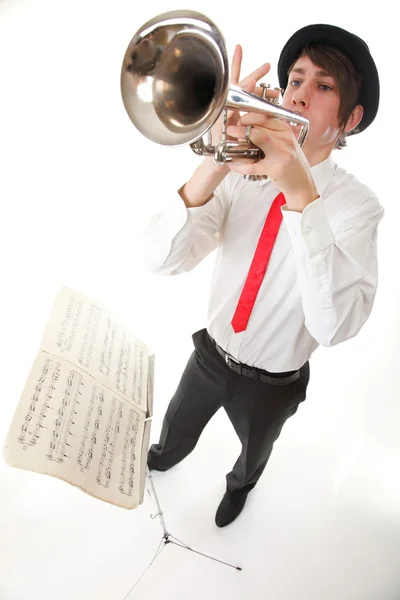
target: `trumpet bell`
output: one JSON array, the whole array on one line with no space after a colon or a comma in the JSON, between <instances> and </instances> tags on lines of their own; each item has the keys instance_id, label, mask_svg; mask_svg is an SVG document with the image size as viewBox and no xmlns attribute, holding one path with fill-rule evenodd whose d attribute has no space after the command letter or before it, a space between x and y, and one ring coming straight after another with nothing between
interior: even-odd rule
<instances>
[{"instance_id":1,"label":"trumpet bell","mask_svg":"<svg viewBox=\"0 0 400 600\"><path fill-rule=\"evenodd\" d=\"M221 33L214 23L202 14L193 11L181 10L162 14L144 24L131 40L124 57L121 72L121 92L124 105L130 119L140 133L155 143L173 147L190 144L203 136L218 118L223 109L229 88L229 66L225 43Z\"/></svg>"}]
</instances>

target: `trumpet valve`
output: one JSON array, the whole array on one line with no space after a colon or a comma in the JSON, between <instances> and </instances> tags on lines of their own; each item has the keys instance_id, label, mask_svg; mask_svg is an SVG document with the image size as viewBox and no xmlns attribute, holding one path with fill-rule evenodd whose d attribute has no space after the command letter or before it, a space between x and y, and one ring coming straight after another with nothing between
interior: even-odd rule
<instances>
[{"instance_id":1,"label":"trumpet valve","mask_svg":"<svg viewBox=\"0 0 400 600\"><path fill-rule=\"evenodd\" d=\"M262 96L263 99L266 99L267 95L267 90L270 89L271 85L266 83L260 83L260 87L263 89Z\"/></svg>"},{"instance_id":2,"label":"trumpet valve","mask_svg":"<svg viewBox=\"0 0 400 600\"><path fill-rule=\"evenodd\" d=\"M267 95L268 89L270 89L272 85L265 83L260 83L260 86L263 90L262 94L262 98L267 100L271 103L276 105L279 104L279 97L283 94L284 90L283 89L279 87L275 87L274 90L279 92L279 94L276 98L274 97L268 98Z\"/></svg>"}]
</instances>

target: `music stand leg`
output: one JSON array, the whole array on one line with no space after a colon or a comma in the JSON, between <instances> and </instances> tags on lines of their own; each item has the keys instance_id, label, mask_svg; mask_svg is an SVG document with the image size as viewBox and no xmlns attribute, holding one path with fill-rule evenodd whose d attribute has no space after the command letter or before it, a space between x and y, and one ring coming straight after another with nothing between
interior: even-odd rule
<instances>
[{"instance_id":1,"label":"music stand leg","mask_svg":"<svg viewBox=\"0 0 400 600\"><path fill-rule=\"evenodd\" d=\"M163 512L161 508L155 488L151 473L147 466L147 477L149 484L150 489L147 490L149 494L155 502L157 507L157 513L151 516L151 518L159 517L163 532L163 536L159 546L152 560L148 566L125 597L124 600L126 600L132 591L136 586L159 555L166 545L170 543L176 545L192 552L240 571L242 570L242 568L231 564L193 549L169 533L166 526Z\"/></svg>"}]
</instances>

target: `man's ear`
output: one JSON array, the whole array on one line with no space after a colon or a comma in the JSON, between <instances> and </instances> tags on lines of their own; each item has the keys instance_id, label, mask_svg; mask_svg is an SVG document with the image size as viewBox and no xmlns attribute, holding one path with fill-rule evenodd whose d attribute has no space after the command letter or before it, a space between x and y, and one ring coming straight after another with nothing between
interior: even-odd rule
<instances>
[{"instance_id":1,"label":"man's ear","mask_svg":"<svg viewBox=\"0 0 400 600\"><path fill-rule=\"evenodd\" d=\"M362 106L361 105L357 105L353 110L348 120L344 129L344 132L348 133L349 132L356 128L361 121L363 116L364 110Z\"/></svg>"}]
</instances>

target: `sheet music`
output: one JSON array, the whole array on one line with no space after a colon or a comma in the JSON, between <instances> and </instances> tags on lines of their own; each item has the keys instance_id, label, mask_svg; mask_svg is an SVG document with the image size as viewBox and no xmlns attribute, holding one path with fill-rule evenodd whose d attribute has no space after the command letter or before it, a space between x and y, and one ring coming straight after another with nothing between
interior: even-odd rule
<instances>
[{"instance_id":1,"label":"sheet music","mask_svg":"<svg viewBox=\"0 0 400 600\"><path fill-rule=\"evenodd\" d=\"M145 421L145 427L143 435L143 441L141 455L140 481L140 490L139 505L143 502L145 490L146 477L147 473L147 465L148 451L150 443L151 422L150 418Z\"/></svg>"},{"instance_id":2,"label":"sheet music","mask_svg":"<svg viewBox=\"0 0 400 600\"><path fill-rule=\"evenodd\" d=\"M155 358L154 354L149 356L148 375L148 384L147 389L148 393L147 402L147 418L145 422L145 427L141 452L141 470L140 468L141 476L140 485L141 495L139 500L142 504L144 494L147 471L147 461L150 438L151 424L151 418L153 414L154 379Z\"/></svg>"},{"instance_id":3,"label":"sheet music","mask_svg":"<svg viewBox=\"0 0 400 600\"><path fill-rule=\"evenodd\" d=\"M93 301L85 296L67 288L63 288L57 297L46 327L41 346L43 350L56 355L77 365L112 390L121 395L129 402L146 411L148 371L148 351L146 345L133 335L124 331L123 327L102 304Z\"/></svg>"},{"instance_id":4,"label":"sheet music","mask_svg":"<svg viewBox=\"0 0 400 600\"><path fill-rule=\"evenodd\" d=\"M150 355L148 359L148 371L147 394L147 416L152 418L153 414L153 410L154 388L154 379L155 359L155 355Z\"/></svg>"},{"instance_id":5,"label":"sheet music","mask_svg":"<svg viewBox=\"0 0 400 600\"><path fill-rule=\"evenodd\" d=\"M4 450L5 460L13 466L55 476L75 485L94 496L125 508L135 508L142 500L141 480L140 473L141 452L144 445L145 414L122 400L114 393L94 380L91 376L62 359L41 351L35 360L10 427Z\"/></svg>"}]
</instances>

